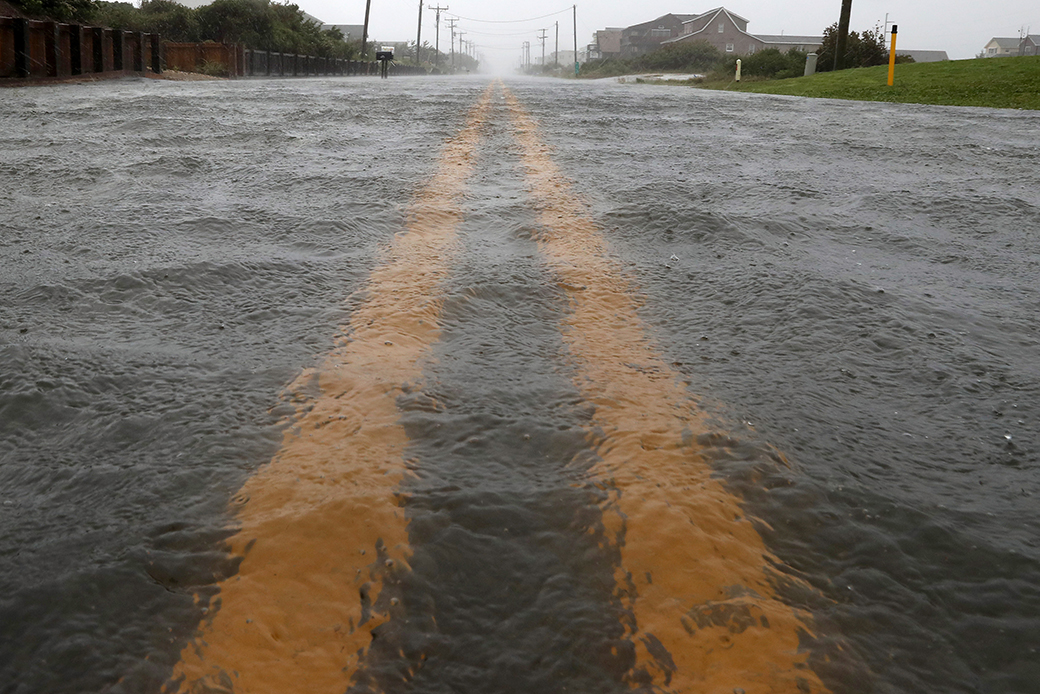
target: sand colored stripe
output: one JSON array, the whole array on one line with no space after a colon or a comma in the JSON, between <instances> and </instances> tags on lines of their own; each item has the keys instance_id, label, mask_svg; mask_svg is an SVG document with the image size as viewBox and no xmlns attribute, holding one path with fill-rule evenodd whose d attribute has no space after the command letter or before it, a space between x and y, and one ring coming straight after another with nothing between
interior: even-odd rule
<instances>
[{"instance_id":1,"label":"sand colored stripe","mask_svg":"<svg viewBox=\"0 0 1040 694\"><path fill-rule=\"evenodd\" d=\"M694 441L709 430L677 373L660 355L639 315L632 289L610 257L607 243L551 158L534 121L507 90L507 103L542 232L538 244L569 296L570 312L564 320L564 338L578 371L577 385L585 398L595 405L594 434L600 461L592 472L612 494L604 509L605 526L622 559L616 575L618 596L633 618L626 626L636 648L636 665L626 676L630 685L662 692L705 693L825 692L825 687L807 665L808 654L800 649L799 635L808 631L809 617L777 599L770 565L777 563L733 496L715 479Z\"/></svg>"},{"instance_id":2,"label":"sand colored stripe","mask_svg":"<svg viewBox=\"0 0 1040 694\"><path fill-rule=\"evenodd\" d=\"M353 313L344 338L315 374L320 394L286 434L278 456L246 482L239 495L238 532L232 541L232 552L243 557L238 574L222 583L212 621L201 626L197 638L185 648L167 691L232 691L238 694L344 694L362 663L376 627L400 616L394 578L408 569L410 550L398 487L405 470L403 455L406 439L396 404L397 397L419 377L431 343L438 339L439 286L453 255L460 216L458 201L473 167L474 153L490 102L490 87L470 113L465 127L445 146L436 173L414 201L406 231L395 238L385 262L371 274L363 302Z\"/></svg>"}]
</instances>

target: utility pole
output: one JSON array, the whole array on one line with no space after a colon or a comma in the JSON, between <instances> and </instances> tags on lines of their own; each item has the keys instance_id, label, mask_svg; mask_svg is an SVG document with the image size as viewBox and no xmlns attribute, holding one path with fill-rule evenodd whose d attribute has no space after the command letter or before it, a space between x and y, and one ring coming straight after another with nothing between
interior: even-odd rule
<instances>
[{"instance_id":1,"label":"utility pole","mask_svg":"<svg viewBox=\"0 0 1040 694\"><path fill-rule=\"evenodd\" d=\"M834 71L845 69L845 55L847 48L847 42L851 11L852 0L842 0L842 7L838 27L838 33L836 39L834 65Z\"/></svg>"},{"instance_id":2,"label":"utility pole","mask_svg":"<svg viewBox=\"0 0 1040 694\"><path fill-rule=\"evenodd\" d=\"M421 58L420 54L421 48L421 36L422 20L423 0L419 0L418 17L418 24L416 46L416 63L417 67L421 66Z\"/></svg>"},{"instance_id":3,"label":"utility pole","mask_svg":"<svg viewBox=\"0 0 1040 694\"><path fill-rule=\"evenodd\" d=\"M558 20L555 24L555 68L559 68L559 23Z\"/></svg>"},{"instance_id":4,"label":"utility pole","mask_svg":"<svg viewBox=\"0 0 1040 694\"><path fill-rule=\"evenodd\" d=\"M458 31L457 34L459 38L459 53L463 55L463 40L462 38L467 32Z\"/></svg>"},{"instance_id":5,"label":"utility pole","mask_svg":"<svg viewBox=\"0 0 1040 694\"><path fill-rule=\"evenodd\" d=\"M574 62L575 76L577 77L579 73L577 34L576 5L573 5L574 45Z\"/></svg>"},{"instance_id":6,"label":"utility pole","mask_svg":"<svg viewBox=\"0 0 1040 694\"><path fill-rule=\"evenodd\" d=\"M450 26L451 36L450 61L450 66L452 71L454 71L455 64L454 59L454 50L455 28L458 20L455 18L450 18L447 20Z\"/></svg>"},{"instance_id":7,"label":"utility pole","mask_svg":"<svg viewBox=\"0 0 1040 694\"><path fill-rule=\"evenodd\" d=\"M547 30L545 29L540 29L541 35L537 37L541 43L542 52L541 61L541 66L544 70L545 62L545 43L547 38L546 34Z\"/></svg>"},{"instance_id":8,"label":"utility pole","mask_svg":"<svg viewBox=\"0 0 1040 694\"><path fill-rule=\"evenodd\" d=\"M435 23L436 29L435 52L435 67L439 67L439 30L440 12L450 9L446 6L441 8L439 5L435 7L426 6L436 12L436 18Z\"/></svg>"},{"instance_id":9,"label":"utility pole","mask_svg":"<svg viewBox=\"0 0 1040 694\"><path fill-rule=\"evenodd\" d=\"M368 34L371 0L366 0L366 7L363 31L363 37L361 51L361 60L364 61L366 57Z\"/></svg>"}]
</instances>

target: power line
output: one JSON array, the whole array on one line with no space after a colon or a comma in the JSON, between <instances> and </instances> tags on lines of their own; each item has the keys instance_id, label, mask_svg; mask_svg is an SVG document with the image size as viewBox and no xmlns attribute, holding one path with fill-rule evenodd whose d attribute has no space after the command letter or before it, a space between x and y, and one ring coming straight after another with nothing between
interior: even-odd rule
<instances>
[{"instance_id":1,"label":"power line","mask_svg":"<svg viewBox=\"0 0 1040 694\"><path fill-rule=\"evenodd\" d=\"M526 19L514 20L485 20L469 18L454 14L450 15L461 20L484 23L519 23L535 21L541 19L558 15L571 11L571 7L566 9L540 16Z\"/></svg>"},{"instance_id":2,"label":"power line","mask_svg":"<svg viewBox=\"0 0 1040 694\"><path fill-rule=\"evenodd\" d=\"M530 30L520 32L506 33L498 33L482 32L471 30L469 30L468 33L482 36L490 36L494 37L496 36L505 37L526 36L530 34Z\"/></svg>"}]
</instances>

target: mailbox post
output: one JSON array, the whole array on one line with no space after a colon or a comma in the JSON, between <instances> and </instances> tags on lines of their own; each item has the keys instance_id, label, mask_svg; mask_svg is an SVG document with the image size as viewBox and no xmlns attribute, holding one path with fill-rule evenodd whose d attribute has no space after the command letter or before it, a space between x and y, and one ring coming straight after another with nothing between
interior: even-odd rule
<instances>
[{"instance_id":1,"label":"mailbox post","mask_svg":"<svg viewBox=\"0 0 1040 694\"><path fill-rule=\"evenodd\" d=\"M389 64L393 61L394 55L394 51L393 47L388 47L384 46L380 50L376 52L376 58L379 62L381 67L381 78L386 79L388 75Z\"/></svg>"}]
</instances>

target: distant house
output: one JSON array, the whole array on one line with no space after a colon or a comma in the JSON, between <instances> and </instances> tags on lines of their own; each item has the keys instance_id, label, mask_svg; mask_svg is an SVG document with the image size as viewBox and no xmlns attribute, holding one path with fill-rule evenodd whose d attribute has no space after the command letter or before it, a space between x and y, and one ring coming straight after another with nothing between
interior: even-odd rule
<instances>
[{"instance_id":1,"label":"distant house","mask_svg":"<svg viewBox=\"0 0 1040 694\"><path fill-rule=\"evenodd\" d=\"M1040 35L1027 35L1021 41L1019 47L1019 55L1027 56L1032 55L1040 55Z\"/></svg>"},{"instance_id":2,"label":"distant house","mask_svg":"<svg viewBox=\"0 0 1040 694\"><path fill-rule=\"evenodd\" d=\"M924 63L948 61L949 59L947 52L939 50L904 50L900 49L896 51L900 55L908 55L917 63Z\"/></svg>"},{"instance_id":3,"label":"distant house","mask_svg":"<svg viewBox=\"0 0 1040 694\"><path fill-rule=\"evenodd\" d=\"M630 57L649 53L659 48L663 43L682 35L685 21L697 15L686 15L666 14L654 20L625 28L621 31L620 46L620 54L624 57Z\"/></svg>"},{"instance_id":4,"label":"distant house","mask_svg":"<svg viewBox=\"0 0 1040 694\"><path fill-rule=\"evenodd\" d=\"M747 32L748 20L721 7L702 14L693 16L684 21L682 35L666 42L673 43L692 41L705 41L724 53L743 55L750 55L766 48L774 48L784 52L794 50L812 52L822 48L823 36L754 35Z\"/></svg>"},{"instance_id":5,"label":"distant house","mask_svg":"<svg viewBox=\"0 0 1040 694\"><path fill-rule=\"evenodd\" d=\"M321 30L326 31L335 28L341 32L345 41L352 42L360 42L363 37L364 25L329 24L321 24Z\"/></svg>"},{"instance_id":6,"label":"distant house","mask_svg":"<svg viewBox=\"0 0 1040 694\"><path fill-rule=\"evenodd\" d=\"M1016 38L1009 38L995 37L984 47L982 57L1009 57L1019 55L1019 50L1020 40Z\"/></svg>"},{"instance_id":7,"label":"distant house","mask_svg":"<svg viewBox=\"0 0 1040 694\"><path fill-rule=\"evenodd\" d=\"M621 43L623 28L606 28L606 29L595 32L593 43L589 45L589 58L594 59L615 58L621 56Z\"/></svg>"}]
</instances>

